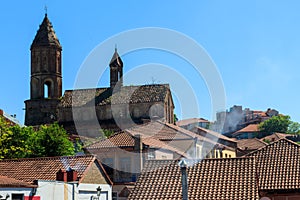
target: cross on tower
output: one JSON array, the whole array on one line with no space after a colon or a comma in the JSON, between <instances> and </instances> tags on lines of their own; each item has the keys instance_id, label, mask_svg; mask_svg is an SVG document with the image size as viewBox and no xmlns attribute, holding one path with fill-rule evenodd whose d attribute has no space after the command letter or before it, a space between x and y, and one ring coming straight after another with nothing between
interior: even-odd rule
<instances>
[{"instance_id":1,"label":"cross on tower","mask_svg":"<svg viewBox=\"0 0 300 200\"><path fill-rule=\"evenodd\" d=\"M47 5L45 5L44 9L45 11L46 16L47 14Z\"/></svg>"}]
</instances>

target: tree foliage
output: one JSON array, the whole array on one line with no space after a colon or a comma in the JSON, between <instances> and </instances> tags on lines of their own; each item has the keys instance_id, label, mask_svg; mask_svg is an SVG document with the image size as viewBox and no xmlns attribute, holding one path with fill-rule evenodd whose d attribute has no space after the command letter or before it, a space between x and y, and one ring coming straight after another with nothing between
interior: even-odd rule
<instances>
[{"instance_id":1,"label":"tree foliage","mask_svg":"<svg viewBox=\"0 0 300 200\"><path fill-rule=\"evenodd\" d=\"M300 129L300 124L296 122L294 122L290 120L290 116L286 115L277 115L279 116L274 116L259 124L259 130L266 133L271 134L275 132L286 133L298 134Z\"/></svg>"},{"instance_id":2,"label":"tree foliage","mask_svg":"<svg viewBox=\"0 0 300 200\"><path fill-rule=\"evenodd\" d=\"M65 130L60 126L56 123L48 126L44 125L35 130L31 127L9 126L4 120L0 118L0 159L20 158L29 157L59 156L72 155L76 154L73 142L70 141L68 136Z\"/></svg>"}]
</instances>

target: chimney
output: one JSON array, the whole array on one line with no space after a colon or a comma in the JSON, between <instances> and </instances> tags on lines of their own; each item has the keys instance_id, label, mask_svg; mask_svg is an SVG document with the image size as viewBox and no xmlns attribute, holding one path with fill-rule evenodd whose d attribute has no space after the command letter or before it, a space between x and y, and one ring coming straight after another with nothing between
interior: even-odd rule
<instances>
[{"instance_id":1,"label":"chimney","mask_svg":"<svg viewBox=\"0 0 300 200\"><path fill-rule=\"evenodd\" d=\"M4 110L0 109L0 115L3 116L3 111Z\"/></svg>"},{"instance_id":2,"label":"chimney","mask_svg":"<svg viewBox=\"0 0 300 200\"><path fill-rule=\"evenodd\" d=\"M67 174L66 170L60 169L56 174L56 180L59 181L67 182Z\"/></svg>"},{"instance_id":3,"label":"chimney","mask_svg":"<svg viewBox=\"0 0 300 200\"><path fill-rule=\"evenodd\" d=\"M142 141L141 136L142 135L138 134L134 136L134 143L135 159L134 157L137 172L140 173L142 171L143 163L143 145Z\"/></svg>"},{"instance_id":4,"label":"chimney","mask_svg":"<svg viewBox=\"0 0 300 200\"><path fill-rule=\"evenodd\" d=\"M142 144L143 145L141 140L141 136L142 135L138 134L134 136L134 150L138 152L140 152L144 149L141 148L143 148Z\"/></svg>"},{"instance_id":5,"label":"chimney","mask_svg":"<svg viewBox=\"0 0 300 200\"><path fill-rule=\"evenodd\" d=\"M67 181L70 182L77 181L78 176L78 172L77 171L70 168L69 168L67 172Z\"/></svg>"},{"instance_id":6,"label":"chimney","mask_svg":"<svg viewBox=\"0 0 300 200\"><path fill-rule=\"evenodd\" d=\"M188 179L187 168L187 164L185 160L181 160L179 163L179 164L181 171L181 181L182 185L181 183L182 189L182 199L184 200L188 200Z\"/></svg>"}]
</instances>

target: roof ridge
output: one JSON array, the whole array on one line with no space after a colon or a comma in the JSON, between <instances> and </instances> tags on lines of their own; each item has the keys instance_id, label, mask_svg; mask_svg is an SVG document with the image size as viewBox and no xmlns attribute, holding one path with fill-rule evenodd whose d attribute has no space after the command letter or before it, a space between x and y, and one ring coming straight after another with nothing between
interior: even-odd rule
<instances>
[{"instance_id":1,"label":"roof ridge","mask_svg":"<svg viewBox=\"0 0 300 200\"><path fill-rule=\"evenodd\" d=\"M20 158L8 159L0 160L0 162L4 162L19 161L34 160L52 160L64 158L74 158L89 157L96 157L93 155L75 155L73 156L57 156L49 157L51 156L43 157L27 158Z\"/></svg>"},{"instance_id":2,"label":"roof ridge","mask_svg":"<svg viewBox=\"0 0 300 200\"><path fill-rule=\"evenodd\" d=\"M281 138L273 142L270 142L272 143L266 145L266 146L258 148L258 149L247 154L246 154L243 156L241 157L246 157L251 156L257 152L260 151L265 148L269 148L271 146L275 145L275 144L280 142L283 141L284 141L297 146L298 147L300 147L300 145L292 141L285 138Z\"/></svg>"}]
</instances>

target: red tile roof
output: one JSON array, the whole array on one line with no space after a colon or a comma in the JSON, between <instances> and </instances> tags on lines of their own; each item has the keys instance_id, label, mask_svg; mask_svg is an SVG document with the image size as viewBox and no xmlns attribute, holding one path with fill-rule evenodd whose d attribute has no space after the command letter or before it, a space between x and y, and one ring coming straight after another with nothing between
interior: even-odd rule
<instances>
[{"instance_id":1,"label":"red tile roof","mask_svg":"<svg viewBox=\"0 0 300 200\"><path fill-rule=\"evenodd\" d=\"M119 148L134 147L134 135L140 135L142 140L143 144L148 145L155 148L163 148L174 152L180 155L187 157L186 150L190 148L194 143L195 139L206 143L210 145L215 145L217 141L214 141L202 136L187 130L172 124L164 123L159 121L156 121L145 124L139 125L133 127L125 130L125 131L117 133L111 136L107 139L105 139L88 146L86 149L89 150L93 150L103 148L110 148L117 147Z\"/></svg>"},{"instance_id":2,"label":"red tile roof","mask_svg":"<svg viewBox=\"0 0 300 200\"><path fill-rule=\"evenodd\" d=\"M289 136L293 136L293 134L279 133L274 133L274 134L266 136L267 137L261 138L261 141L272 142L276 141L280 139L285 138Z\"/></svg>"},{"instance_id":3,"label":"red tile roof","mask_svg":"<svg viewBox=\"0 0 300 200\"><path fill-rule=\"evenodd\" d=\"M56 180L56 174L61 168L66 170L70 167L78 172L78 176L79 182L83 177L86 171L91 165L95 160L95 156L66 156L64 157L53 157L31 158L18 159L6 160L0 160L0 175L5 176L23 181L29 183L33 183L34 180Z\"/></svg>"},{"instance_id":4,"label":"red tile roof","mask_svg":"<svg viewBox=\"0 0 300 200\"><path fill-rule=\"evenodd\" d=\"M252 158L230 158L226 159L205 159L198 163L187 168L188 178L188 193L189 199L216 199L220 200L237 199L253 200L259 198L258 193L258 189L256 180L255 165L255 160ZM176 160L150 160L145 163L144 171L138 179L132 192L129 197L129 200L167 199L178 200L182 200L181 175L180 168Z\"/></svg>"},{"instance_id":5,"label":"red tile roof","mask_svg":"<svg viewBox=\"0 0 300 200\"><path fill-rule=\"evenodd\" d=\"M36 185L30 184L26 182L12 178L10 178L6 176L1 176L0 174L0 188L34 188L38 186Z\"/></svg>"},{"instance_id":6,"label":"red tile roof","mask_svg":"<svg viewBox=\"0 0 300 200\"><path fill-rule=\"evenodd\" d=\"M202 118L189 118L191 119L186 119L178 121L176 123L177 126L183 126L195 123L211 123L207 120Z\"/></svg>"},{"instance_id":7,"label":"red tile roof","mask_svg":"<svg viewBox=\"0 0 300 200\"><path fill-rule=\"evenodd\" d=\"M256 138L252 138L250 139L245 139L237 140L237 147L241 150L256 150L262 147L264 147L268 144Z\"/></svg>"},{"instance_id":8,"label":"red tile roof","mask_svg":"<svg viewBox=\"0 0 300 200\"><path fill-rule=\"evenodd\" d=\"M227 137L224 135L214 131L200 127L196 127L195 131L198 131L206 133L208 136L208 138L213 138L211 137L218 138L228 141L235 143L236 143L236 140L232 138Z\"/></svg>"},{"instance_id":9,"label":"red tile roof","mask_svg":"<svg viewBox=\"0 0 300 200\"><path fill-rule=\"evenodd\" d=\"M249 124L249 125L244 128L243 128L239 130L232 134L235 135L246 132L259 132L259 127L258 129L259 124Z\"/></svg>"},{"instance_id":10,"label":"red tile roof","mask_svg":"<svg viewBox=\"0 0 300 200\"><path fill-rule=\"evenodd\" d=\"M295 190L299 191L300 187L300 178L299 174L300 164L300 147L298 144L288 140L284 138L272 143L253 152L247 155L248 156L255 157L256 161L258 177L259 181L259 190Z\"/></svg>"}]
</instances>

